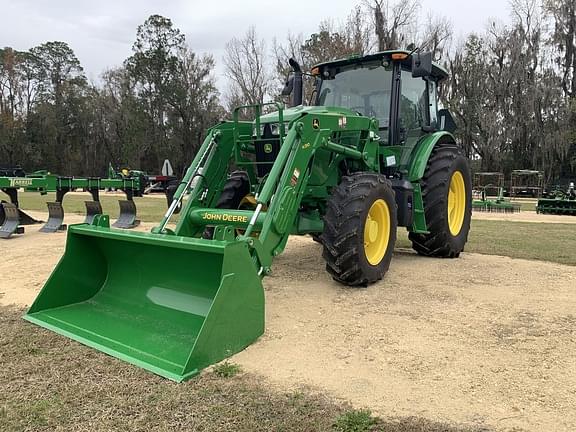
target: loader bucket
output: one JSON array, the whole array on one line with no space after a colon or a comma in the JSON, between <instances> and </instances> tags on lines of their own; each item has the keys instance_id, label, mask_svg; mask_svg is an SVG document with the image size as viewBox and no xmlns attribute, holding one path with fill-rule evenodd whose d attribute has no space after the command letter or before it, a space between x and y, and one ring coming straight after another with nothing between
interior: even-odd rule
<instances>
[{"instance_id":1,"label":"loader bucket","mask_svg":"<svg viewBox=\"0 0 576 432\"><path fill-rule=\"evenodd\" d=\"M81 224L69 227L65 253L24 319L172 380L183 381L195 375L203 368L240 351L257 339L264 332L264 297L262 285L245 242L225 242L158 234L120 231L104 227Z\"/></svg>"}]
</instances>

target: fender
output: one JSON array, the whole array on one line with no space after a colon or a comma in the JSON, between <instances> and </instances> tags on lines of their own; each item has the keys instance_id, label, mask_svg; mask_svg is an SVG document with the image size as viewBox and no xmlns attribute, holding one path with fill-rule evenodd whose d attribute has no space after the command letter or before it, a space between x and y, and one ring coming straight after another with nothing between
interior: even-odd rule
<instances>
[{"instance_id":1,"label":"fender","mask_svg":"<svg viewBox=\"0 0 576 432\"><path fill-rule=\"evenodd\" d=\"M437 144L450 143L457 143L454 137L451 133L444 131L438 131L423 137L417 144L410 162L408 172L408 179L412 182L418 182L423 176L430 156L434 148Z\"/></svg>"},{"instance_id":2,"label":"fender","mask_svg":"<svg viewBox=\"0 0 576 432\"><path fill-rule=\"evenodd\" d=\"M421 188L420 181L424 175L428 161L432 152L436 145L446 143L456 143L455 138L451 133L444 131L439 131L425 136L416 144L416 148L413 152L413 156L409 165L408 178L412 183L414 188L413 205L413 224L408 230L412 232L425 234L429 233L425 216L425 212Z\"/></svg>"}]
</instances>

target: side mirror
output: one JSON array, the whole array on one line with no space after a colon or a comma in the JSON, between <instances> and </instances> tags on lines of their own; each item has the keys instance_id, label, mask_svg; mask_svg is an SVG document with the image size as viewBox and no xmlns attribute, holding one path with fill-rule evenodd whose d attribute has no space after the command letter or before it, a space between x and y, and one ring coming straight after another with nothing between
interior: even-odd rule
<instances>
[{"instance_id":1,"label":"side mirror","mask_svg":"<svg viewBox=\"0 0 576 432\"><path fill-rule=\"evenodd\" d=\"M431 75L432 71L432 53L430 52L421 53L417 52L412 55L412 77L416 78L421 77L426 77Z\"/></svg>"},{"instance_id":2,"label":"side mirror","mask_svg":"<svg viewBox=\"0 0 576 432\"><path fill-rule=\"evenodd\" d=\"M287 79L284 87L281 93L282 96L288 96L292 93L294 85L294 76L291 72Z\"/></svg>"}]
</instances>

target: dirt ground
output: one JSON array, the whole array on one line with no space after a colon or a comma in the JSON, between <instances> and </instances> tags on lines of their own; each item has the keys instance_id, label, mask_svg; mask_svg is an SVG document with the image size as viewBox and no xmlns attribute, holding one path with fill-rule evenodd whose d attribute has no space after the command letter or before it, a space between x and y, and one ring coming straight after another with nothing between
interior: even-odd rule
<instances>
[{"instance_id":1,"label":"dirt ground","mask_svg":"<svg viewBox=\"0 0 576 432\"><path fill-rule=\"evenodd\" d=\"M267 303L267 331L259 341L231 359L245 370L259 375L272 385L287 388L308 385L350 402L358 408L368 407L378 414L389 416L419 416L435 420L485 426L496 430L575 431L576 424L576 267L467 253L457 260L422 259L408 250L396 250L390 271L383 281L366 289L350 289L333 282L324 270L320 246L307 237L291 238L286 252L275 260L272 275L265 280ZM27 227L27 234L0 243L3 258L0 262L0 304L27 305L31 303L59 258L64 248L65 234L42 234L34 227ZM153 224L144 224L140 229L149 229ZM68 223L76 221L70 215Z\"/></svg>"}]
</instances>

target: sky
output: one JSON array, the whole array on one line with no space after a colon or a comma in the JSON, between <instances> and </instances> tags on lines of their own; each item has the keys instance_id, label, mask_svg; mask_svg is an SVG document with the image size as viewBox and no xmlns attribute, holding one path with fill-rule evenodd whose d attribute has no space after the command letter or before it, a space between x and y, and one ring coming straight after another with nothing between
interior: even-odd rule
<instances>
[{"instance_id":1,"label":"sky","mask_svg":"<svg viewBox=\"0 0 576 432\"><path fill-rule=\"evenodd\" d=\"M316 31L319 22L325 19L331 19L336 22L344 20L354 6L362 1L338 0L325 1L294 0L279 2L260 0L162 0L100 0L96 1L76 0L0 0L2 23L0 27L0 47L9 46L18 50L26 50L47 41L63 41L68 43L75 52L90 80L97 81L103 70L120 65L130 55L137 27L153 14L158 14L168 17L184 34L192 50L198 53L212 53L217 63L215 72L220 89L224 88L223 65L224 45L233 37L241 37L250 26L254 25L259 36L267 40L269 49L275 36L281 42L288 33L308 35ZM446 16L453 22L456 41L471 31L481 32L491 19L507 22L510 14L507 0L421 0L423 16L429 11Z\"/></svg>"}]
</instances>

